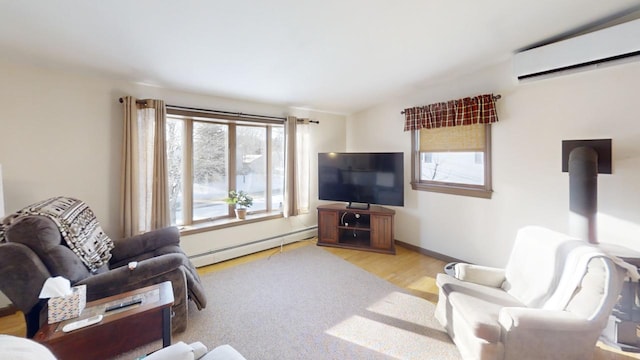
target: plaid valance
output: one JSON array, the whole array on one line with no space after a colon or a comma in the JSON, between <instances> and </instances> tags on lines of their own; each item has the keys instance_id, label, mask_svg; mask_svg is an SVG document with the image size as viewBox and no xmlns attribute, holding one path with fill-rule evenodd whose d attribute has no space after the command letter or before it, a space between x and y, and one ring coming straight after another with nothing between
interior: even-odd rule
<instances>
[{"instance_id":1,"label":"plaid valance","mask_svg":"<svg viewBox=\"0 0 640 360\"><path fill-rule=\"evenodd\" d=\"M491 93L482 95L417 107L409 108L404 110L405 120L404 130L406 131L435 128L479 124L488 124L498 121L495 105L496 97Z\"/></svg>"}]
</instances>

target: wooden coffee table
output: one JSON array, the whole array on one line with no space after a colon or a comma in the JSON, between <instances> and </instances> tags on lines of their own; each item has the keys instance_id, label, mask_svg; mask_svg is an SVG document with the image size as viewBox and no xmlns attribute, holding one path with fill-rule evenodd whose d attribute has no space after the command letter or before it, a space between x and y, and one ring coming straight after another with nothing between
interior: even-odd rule
<instances>
[{"instance_id":1,"label":"wooden coffee table","mask_svg":"<svg viewBox=\"0 0 640 360\"><path fill-rule=\"evenodd\" d=\"M115 356L161 338L165 347L171 345L171 307L174 301L172 286L170 280L162 283L90 302L86 306L80 317L52 324L45 324L35 335L33 339L45 345L61 360L78 358L89 359L102 359ZM63 325L99 314L103 314L103 319L99 323L66 333L62 331ZM132 299L136 300L141 299L142 303L105 313L106 308Z\"/></svg>"}]
</instances>

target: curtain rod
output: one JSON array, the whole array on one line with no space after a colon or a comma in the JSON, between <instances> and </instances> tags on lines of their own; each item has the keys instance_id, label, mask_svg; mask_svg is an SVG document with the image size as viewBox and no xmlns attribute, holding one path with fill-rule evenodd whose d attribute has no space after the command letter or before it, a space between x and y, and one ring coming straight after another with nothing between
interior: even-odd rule
<instances>
[{"instance_id":1,"label":"curtain rod","mask_svg":"<svg viewBox=\"0 0 640 360\"><path fill-rule=\"evenodd\" d=\"M248 114L237 112L232 112L206 109L190 107L180 106L167 104L166 107L175 109L180 110L185 110L201 112L213 114L227 115L231 115L240 117L244 117L257 118L279 120L285 121L288 119L285 117L279 117L259 115L252 114ZM136 104L146 104L146 100L136 100ZM307 120L311 123L319 124L319 121L313 120ZM123 98L119 98L119 102L123 104ZM298 122L303 121L299 119Z\"/></svg>"},{"instance_id":2,"label":"curtain rod","mask_svg":"<svg viewBox=\"0 0 640 360\"><path fill-rule=\"evenodd\" d=\"M205 109L199 108L172 105L167 104L165 107L180 110L185 110L194 111L213 114L230 115L241 117L247 117L269 119L286 121L286 117L279 117L259 115L242 113L240 112L232 112L216 110Z\"/></svg>"},{"instance_id":3,"label":"curtain rod","mask_svg":"<svg viewBox=\"0 0 640 360\"><path fill-rule=\"evenodd\" d=\"M494 100L498 100L501 99L501 95L499 93L498 95L494 95L493 98ZM405 114L405 113L404 109L402 112L401 110L401 114Z\"/></svg>"}]
</instances>

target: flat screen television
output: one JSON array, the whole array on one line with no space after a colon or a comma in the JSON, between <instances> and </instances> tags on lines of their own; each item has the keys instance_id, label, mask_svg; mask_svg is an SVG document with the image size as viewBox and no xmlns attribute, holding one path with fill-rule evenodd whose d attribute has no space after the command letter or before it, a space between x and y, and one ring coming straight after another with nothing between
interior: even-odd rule
<instances>
[{"instance_id":1,"label":"flat screen television","mask_svg":"<svg viewBox=\"0 0 640 360\"><path fill-rule=\"evenodd\" d=\"M326 200L348 202L347 207L356 208L368 208L370 204L397 206L404 206L404 187L403 152L389 152L385 153L318 153L318 194L320 200Z\"/></svg>"}]
</instances>

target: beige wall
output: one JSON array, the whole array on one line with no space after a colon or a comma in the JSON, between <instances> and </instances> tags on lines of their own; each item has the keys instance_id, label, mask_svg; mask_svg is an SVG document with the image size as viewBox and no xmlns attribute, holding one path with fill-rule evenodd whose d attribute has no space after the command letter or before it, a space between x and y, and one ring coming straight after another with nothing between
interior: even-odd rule
<instances>
[{"instance_id":1,"label":"beige wall","mask_svg":"<svg viewBox=\"0 0 640 360\"><path fill-rule=\"evenodd\" d=\"M293 115L320 120L320 125L311 125L312 153L345 149L346 140L344 116L289 108L285 106L262 104L187 93L59 70L0 61L0 127L2 134L0 145L0 164L2 164L6 213L10 213L39 200L58 195L72 196L84 200L91 206L107 233L114 238L119 235L119 204L122 113L118 98L125 95L132 95L141 98L160 98L171 104L277 116ZM312 209L311 214L182 237L183 246L189 255L194 256L298 231L316 225L315 206L317 202L316 159L312 156ZM202 261L219 260L219 256L204 256Z\"/></svg>"},{"instance_id":2,"label":"beige wall","mask_svg":"<svg viewBox=\"0 0 640 360\"><path fill-rule=\"evenodd\" d=\"M542 225L568 232L568 175L560 171L561 141L567 139L613 138L613 175L599 176L599 235L601 241L620 244L640 250L640 128L634 110L640 78L640 63L633 63L519 85L511 76L509 62L436 86L422 87L418 84L408 95L390 99L385 103L349 117L346 123L343 116L193 94L41 67L0 62L0 104L2 108L0 151L7 213L49 196L66 195L81 198L91 205L109 235L116 237L118 230L119 183L121 130L121 109L117 99L124 95L161 98L172 104L278 116L289 114L320 120L321 124L312 126L312 209L311 214L183 237L183 246L188 253L203 263L220 260L246 250L259 250L259 245L251 245L240 251L236 247L263 239L274 245L294 238L278 236L317 225L314 208L317 204L316 153L330 151L405 151L405 206L397 209L395 238L432 251L470 261L492 265L503 265L517 229L526 224ZM409 185L410 135L402 131L402 108L478 94L485 92L500 93L503 97L498 103L500 122L493 127L493 167L494 197L490 200L412 191ZM224 254L216 252L227 248L234 249Z\"/></svg>"},{"instance_id":3,"label":"beige wall","mask_svg":"<svg viewBox=\"0 0 640 360\"><path fill-rule=\"evenodd\" d=\"M395 238L432 251L468 261L491 265L504 265L517 229L528 224L541 225L568 233L569 184L568 173L561 173L561 140L611 138L613 143L613 174L598 176L599 212L598 232L600 241L617 244L640 250L640 125L636 109L640 79L640 63L630 63L533 82L518 84L510 74L510 61L474 74L451 80L439 86L416 89L406 96L391 99L385 103L350 117L347 130L348 136L347 149L355 151L378 149L405 151L405 207L397 209ZM402 131L403 118L399 111L408 107L491 92L503 95L498 104L499 123L493 125L493 198L489 200L415 191L409 186L410 136Z\"/></svg>"}]
</instances>

